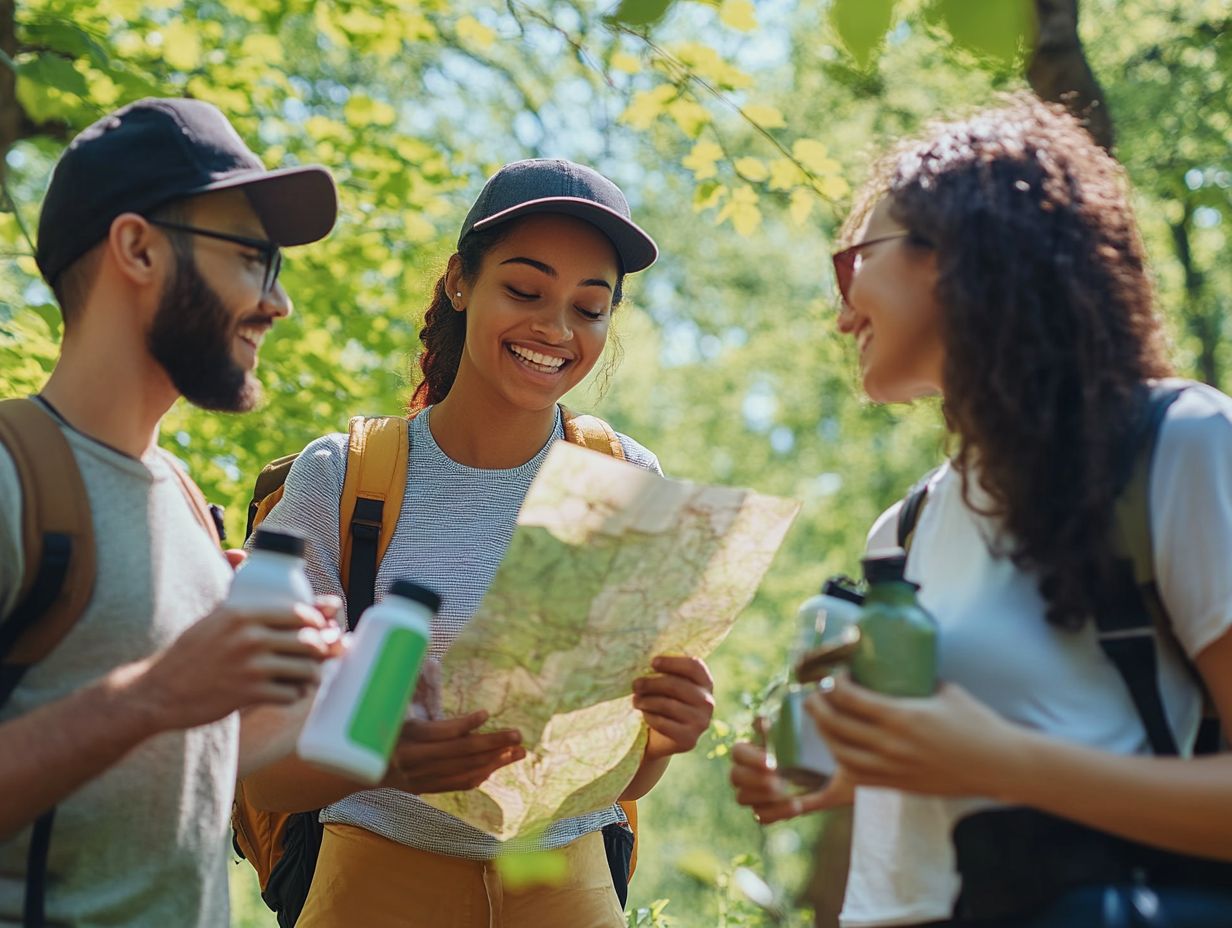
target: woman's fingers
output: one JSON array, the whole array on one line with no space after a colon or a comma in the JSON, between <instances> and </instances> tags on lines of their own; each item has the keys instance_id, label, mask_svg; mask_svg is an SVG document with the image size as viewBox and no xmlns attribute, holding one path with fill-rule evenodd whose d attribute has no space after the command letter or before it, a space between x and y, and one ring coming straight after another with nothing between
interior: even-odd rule
<instances>
[{"instance_id":1,"label":"woman's fingers","mask_svg":"<svg viewBox=\"0 0 1232 928\"><path fill-rule=\"evenodd\" d=\"M672 698L653 696L635 696L633 700L634 708L646 714L651 714L670 719L683 724L707 723L710 717L710 713L699 707Z\"/></svg>"},{"instance_id":2,"label":"woman's fingers","mask_svg":"<svg viewBox=\"0 0 1232 928\"><path fill-rule=\"evenodd\" d=\"M683 677L703 689L712 691L714 685L712 676L705 662L696 657L659 655L653 658L651 667L657 672L661 674Z\"/></svg>"},{"instance_id":3,"label":"woman's fingers","mask_svg":"<svg viewBox=\"0 0 1232 928\"><path fill-rule=\"evenodd\" d=\"M869 722L858 716L850 716L841 714L823 693L813 693L804 701L805 708L821 733L832 747L840 744L874 750L883 742L884 736L878 726Z\"/></svg>"},{"instance_id":4,"label":"woman's fingers","mask_svg":"<svg viewBox=\"0 0 1232 928\"><path fill-rule=\"evenodd\" d=\"M665 674L638 678L634 682L633 689L635 697L645 697L654 696L672 699L712 711L714 702L712 691L683 676Z\"/></svg>"}]
</instances>

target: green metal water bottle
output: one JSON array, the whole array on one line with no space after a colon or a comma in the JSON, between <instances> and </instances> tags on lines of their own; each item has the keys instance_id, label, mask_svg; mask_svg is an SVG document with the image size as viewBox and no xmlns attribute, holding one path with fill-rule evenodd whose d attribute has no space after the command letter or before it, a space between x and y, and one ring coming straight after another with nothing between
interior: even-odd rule
<instances>
[{"instance_id":1,"label":"green metal water bottle","mask_svg":"<svg viewBox=\"0 0 1232 928\"><path fill-rule=\"evenodd\" d=\"M935 691L937 683L937 625L933 616L922 607L917 598L918 585L905 578L906 554L900 547L871 552L862 561L867 590L857 623L860 633L859 643L850 661L851 676L856 682L878 692L893 696L928 696Z\"/></svg>"}]
</instances>

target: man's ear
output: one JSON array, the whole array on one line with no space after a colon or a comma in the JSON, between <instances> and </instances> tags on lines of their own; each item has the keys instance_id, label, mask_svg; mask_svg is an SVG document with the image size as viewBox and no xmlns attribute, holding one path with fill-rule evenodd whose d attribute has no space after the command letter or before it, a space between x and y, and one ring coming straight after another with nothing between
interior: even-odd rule
<instances>
[{"instance_id":1,"label":"man's ear","mask_svg":"<svg viewBox=\"0 0 1232 928\"><path fill-rule=\"evenodd\" d=\"M160 285L167 277L175 258L171 244L167 237L159 232L142 216L130 212L119 215L111 224L107 240L107 251L112 262L121 275L135 286L144 287Z\"/></svg>"}]
</instances>

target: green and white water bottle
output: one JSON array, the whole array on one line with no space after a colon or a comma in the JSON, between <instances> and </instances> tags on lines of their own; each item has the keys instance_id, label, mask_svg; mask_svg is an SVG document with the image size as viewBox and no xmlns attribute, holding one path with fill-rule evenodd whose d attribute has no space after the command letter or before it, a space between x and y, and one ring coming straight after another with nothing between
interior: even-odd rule
<instances>
[{"instance_id":1,"label":"green and white water bottle","mask_svg":"<svg viewBox=\"0 0 1232 928\"><path fill-rule=\"evenodd\" d=\"M857 683L887 695L904 697L932 695L937 685L937 622L917 599L918 585L905 578L907 555L900 547L871 552L862 561L867 588L857 622L860 634L859 643L849 664L852 677Z\"/></svg>"},{"instance_id":2,"label":"green and white water bottle","mask_svg":"<svg viewBox=\"0 0 1232 928\"><path fill-rule=\"evenodd\" d=\"M365 611L357 622L352 645L323 680L297 743L297 753L306 761L367 784L377 783L385 772L400 731L430 640L432 619L442 600L435 592L408 580L394 581L386 599Z\"/></svg>"}]
</instances>

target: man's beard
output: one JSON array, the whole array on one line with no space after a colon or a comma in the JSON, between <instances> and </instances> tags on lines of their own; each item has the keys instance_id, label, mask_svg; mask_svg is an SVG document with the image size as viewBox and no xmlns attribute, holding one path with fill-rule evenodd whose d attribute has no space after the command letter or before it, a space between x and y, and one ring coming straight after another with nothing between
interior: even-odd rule
<instances>
[{"instance_id":1,"label":"man's beard","mask_svg":"<svg viewBox=\"0 0 1232 928\"><path fill-rule=\"evenodd\" d=\"M160 363L179 392L191 403L205 409L228 412L250 411L262 399L261 385L250 372L237 363L231 351L238 325L220 298L199 273L192 257L177 254L175 277L165 288L147 338L147 345L153 357Z\"/></svg>"}]
</instances>

